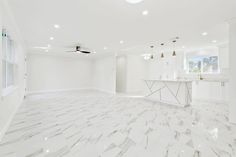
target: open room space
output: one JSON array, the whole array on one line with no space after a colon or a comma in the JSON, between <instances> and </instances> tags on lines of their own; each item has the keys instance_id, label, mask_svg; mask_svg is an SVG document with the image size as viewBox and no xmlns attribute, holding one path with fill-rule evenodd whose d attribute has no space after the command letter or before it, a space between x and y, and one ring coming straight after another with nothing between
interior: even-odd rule
<instances>
[{"instance_id":1,"label":"open room space","mask_svg":"<svg viewBox=\"0 0 236 157\"><path fill-rule=\"evenodd\" d=\"M236 157L236 61L236 0L230 0L114 0L32 0L0 0L0 30L2 35L0 41L0 157Z\"/></svg>"}]
</instances>

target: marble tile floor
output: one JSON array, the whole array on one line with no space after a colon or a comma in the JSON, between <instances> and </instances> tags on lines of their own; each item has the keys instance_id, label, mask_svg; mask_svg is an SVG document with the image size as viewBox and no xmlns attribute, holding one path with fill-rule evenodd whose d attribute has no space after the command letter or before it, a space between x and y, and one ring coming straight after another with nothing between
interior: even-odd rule
<instances>
[{"instance_id":1,"label":"marble tile floor","mask_svg":"<svg viewBox=\"0 0 236 157\"><path fill-rule=\"evenodd\" d=\"M155 103L139 98L127 97L111 95L94 91L82 91L78 92L66 92L32 95L28 96L19 109L12 122L6 134L0 144L0 157L236 157L236 127L228 122L228 111L226 105L208 104L201 103L187 108L178 108L164 104Z\"/></svg>"}]
</instances>

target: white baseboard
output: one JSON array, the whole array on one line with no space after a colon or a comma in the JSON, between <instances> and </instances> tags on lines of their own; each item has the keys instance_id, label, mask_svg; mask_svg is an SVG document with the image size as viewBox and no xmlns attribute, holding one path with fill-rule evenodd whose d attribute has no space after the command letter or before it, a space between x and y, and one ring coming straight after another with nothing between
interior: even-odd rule
<instances>
[{"instance_id":1,"label":"white baseboard","mask_svg":"<svg viewBox=\"0 0 236 157\"><path fill-rule=\"evenodd\" d=\"M95 88L74 88L70 89L63 89L49 90L33 91L27 91L26 94L27 95L41 94L46 93L50 93L61 92L76 91L89 90L93 90L97 91L111 94L115 94L116 93L111 91Z\"/></svg>"},{"instance_id":2,"label":"white baseboard","mask_svg":"<svg viewBox=\"0 0 236 157\"><path fill-rule=\"evenodd\" d=\"M97 88L90 88L93 90L106 93L111 94L116 94L116 92L115 91L111 91Z\"/></svg>"},{"instance_id":3,"label":"white baseboard","mask_svg":"<svg viewBox=\"0 0 236 157\"><path fill-rule=\"evenodd\" d=\"M70 89L61 89L47 90L33 91L28 91L27 90L26 95L38 94L49 93L62 92L73 91L88 90L93 90L93 88L74 88Z\"/></svg>"}]
</instances>

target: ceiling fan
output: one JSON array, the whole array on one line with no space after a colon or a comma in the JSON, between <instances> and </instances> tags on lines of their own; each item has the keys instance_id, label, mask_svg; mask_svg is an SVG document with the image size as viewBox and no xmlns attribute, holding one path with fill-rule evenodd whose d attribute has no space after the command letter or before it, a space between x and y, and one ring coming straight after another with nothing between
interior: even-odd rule
<instances>
[{"instance_id":1,"label":"ceiling fan","mask_svg":"<svg viewBox=\"0 0 236 157\"><path fill-rule=\"evenodd\" d=\"M75 46L75 50L73 51L65 51L68 52L74 52L79 53L90 54L92 52L85 50L84 50L80 47L82 46L77 46L79 45Z\"/></svg>"}]
</instances>

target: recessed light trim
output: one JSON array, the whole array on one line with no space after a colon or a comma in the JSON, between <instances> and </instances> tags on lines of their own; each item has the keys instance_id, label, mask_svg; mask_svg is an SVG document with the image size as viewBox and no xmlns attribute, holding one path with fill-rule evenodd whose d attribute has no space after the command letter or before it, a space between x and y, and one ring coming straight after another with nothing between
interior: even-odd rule
<instances>
[{"instance_id":1,"label":"recessed light trim","mask_svg":"<svg viewBox=\"0 0 236 157\"><path fill-rule=\"evenodd\" d=\"M127 0L125 1L131 4L137 4L142 2L144 0Z\"/></svg>"},{"instance_id":2,"label":"recessed light trim","mask_svg":"<svg viewBox=\"0 0 236 157\"><path fill-rule=\"evenodd\" d=\"M142 10L142 15L146 16L147 14L148 16L149 12L148 10L144 10L143 12Z\"/></svg>"},{"instance_id":3,"label":"recessed light trim","mask_svg":"<svg viewBox=\"0 0 236 157\"><path fill-rule=\"evenodd\" d=\"M212 43L216 43L218 41L216 40L212 40Z\"/></svg>"},{"instance_id":4,"label":"recessed light trim","mask_svg":"<svg viewBox=\"0 0 236 157\"><path fill-rule=\"evenodd\" d=\"M203 32L202 35L203 36L207 36L209 34L207 32Z\"/></svg>"},{"instance_id":5,"label":"recessed light trim","mask_svg":"<svg viewBox=\"0 0 236 157\"><path fill-rule=\"evenodd\" d=\"M59 29L60 27L60 25L56 24L55 23L54 28Z\"/></svg>"}]
</instances>

